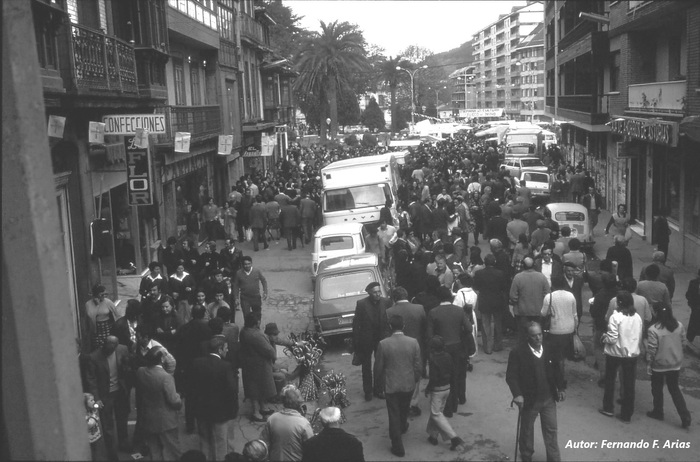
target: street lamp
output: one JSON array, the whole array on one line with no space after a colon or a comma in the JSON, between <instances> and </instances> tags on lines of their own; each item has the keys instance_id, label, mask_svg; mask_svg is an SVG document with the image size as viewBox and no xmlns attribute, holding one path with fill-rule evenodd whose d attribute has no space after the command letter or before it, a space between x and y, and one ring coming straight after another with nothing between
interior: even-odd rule
<instances>
[{"instance_id":1,"label":"street lamp","mask_svg":"<svg viewBox=\"0 0 700 462\"><path fill-rule=\"evenodd\" d=\"M402 70L408 73L410 77L411 81L411 109L412 107L411 114L411 122L413 128L415 125L415 120L414 116L415 110L415 106L414 83L414 77L415 73L421 69L425 69L429 67L426 64L412 71L406 69L396 65L396 70Z\"/></svg>"},{"instance_id":2,"label":"street lamp","mask_svg":"<svg viewBox=\"0 0 700 462\"><path fill-rule=\"evenodd\" d=\"M429 90L431 90L435 91L436 97L436 111L439 104L439 92L441 89L445 89L448 87L446 86L442 86L444 87L433 88L429 88Z\"/></svg>"}]
</instances>

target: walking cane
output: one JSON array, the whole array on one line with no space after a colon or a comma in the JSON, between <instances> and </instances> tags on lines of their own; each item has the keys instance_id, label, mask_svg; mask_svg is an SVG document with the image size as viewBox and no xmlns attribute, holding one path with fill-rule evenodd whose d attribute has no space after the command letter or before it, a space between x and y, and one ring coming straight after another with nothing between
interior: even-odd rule
<instances>
[{"instance_id":1,"label":"walking cane","mask_svg":"<svg viewBox=\"0 0 700 462\"><path fill-rule=\"evenodd\" d=\"M519 437L521 421L521 408L522 407L518 406L518 415L516 429L516 440L515 445L514 462L517 462L518 449L519 443ZM511 407L513 406L514 402L513 400L511 403Z\"/></svg>"}]
</instances>

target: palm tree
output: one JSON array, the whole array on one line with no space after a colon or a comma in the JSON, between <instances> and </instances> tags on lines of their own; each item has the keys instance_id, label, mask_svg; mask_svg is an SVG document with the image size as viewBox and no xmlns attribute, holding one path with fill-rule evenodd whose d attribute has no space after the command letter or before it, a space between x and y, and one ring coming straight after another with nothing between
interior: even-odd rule
<instances>
[{"instance_id":1,"label":"palm tree","mask_svg":"<svg viewBox=\"0 0 700 462\"><path fill-rule=\"evenodd\" d=\"M315 93L321 95L321 138L326 139L326 126L325 121L327 113L331 120L330 127L331 132L329 137L334 139L338 129L338 88L347 86L349 75L354 72L362 72L367 69L368 63L365 51L365 40L358 28L347 22L340 23L336 21L329 24L320 21L321 32L303 40L295 61L299 75L294 85L295 90L308 94Z\"/></svg>"},{"instance_id":2,"label":"palm tree","mask_svg":"<svg viewBox=\"0 0 700 462\"><path fill-rule=\"evenodd\" d=\"M379 64L379 68L380 78L389 85L391 97L391 131L393 135L397 130L397 122L398 120L396 108L396 91L401 75L402 71L395 69L399 66L404 66L406 62L405 58L400 56L393 58L390 55L389 59L385 58Z\"/></svg>"}]
</instances>

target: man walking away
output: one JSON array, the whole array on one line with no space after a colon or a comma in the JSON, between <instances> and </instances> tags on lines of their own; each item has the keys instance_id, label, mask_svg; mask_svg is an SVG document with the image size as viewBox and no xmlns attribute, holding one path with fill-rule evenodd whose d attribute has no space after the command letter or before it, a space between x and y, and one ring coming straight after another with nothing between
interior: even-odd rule
<instances>
[{"instance_id":1,"label":"man walking away","mask_svg":"<svg viewBox=\"0 0 700 462\"><path fill-rule=\"evenodd\" d=\"M323 429L315 436L305 441L302 445L302 462L323 462L331 460L338 462L364 462L363 445L356 437L346 432L340 428L341 412L339 408L335 407L326 407L320 411L319 416Z\"/></svg>"},{"instance_id":2,"label":"man walking away","mask_svg":"<svg viewBox=\"0 0 700 462\"><path fill-rule=\"evenodd\" d=\"M506 381L513 396L513 401L518 407L521 414L520 434L518 434L521 457L524 462L530 462L534 453L534 424L536 417L540 416L547 461L561 461L557 437L556 401L564 401L566 384L559 364L543 346L543 335L541 327L537 322L531 322L527 329L527 343L520 343L510 352L506 375Z\"/></svg>"},{"instance_id":3,"label":"man walking away","mask_svg":"<svg viewBox=\"0 0 700 462\"><path fill-rule=\"evenodd\" d=\"M389 431L391 442L391 452L398 457L403 457L405 453L401 435L408 430L408 414L414 389L421 376L422 366L418 341L403 334L404 323L402 316L394 315L389 320L389 324L392 330L392 335L379 343L376 356L376 372L383 380L389 419Z\"/></svg>"}]
</instances>

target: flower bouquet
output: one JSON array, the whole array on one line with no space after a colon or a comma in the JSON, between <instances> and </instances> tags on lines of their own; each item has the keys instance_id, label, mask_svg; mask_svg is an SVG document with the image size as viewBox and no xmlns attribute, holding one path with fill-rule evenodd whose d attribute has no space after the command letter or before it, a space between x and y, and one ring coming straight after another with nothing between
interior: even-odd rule
<instances>
[{"instance_id":1,"label":"flower bouquet","mask_svg":"<svg viewBox=\"0 0 700 462\"><path fill-rule=\"evenodd\" d=\"M319 405L315 411L310 421L315 433L321 432L323 426L318 417L321 410L326 407L331 406L339 407L341 414L340 423L345 423L347 419L343 409L351 404L347 398L346 377L341 373L335 373L332 371L321 378L321 391L319 399Z\"/></svg>"},{"instance_id":2,"label":"flower bouquet","mask_svg":"<svg viewBox=\"0 0 700 462\"><path fill-rule=\"evenodd\" d=\"M292 344L283 350L286 355L295 359L300 370L299 381L299 390L302 394L302 398L306 401L316 400L318 396L318 388L321 383L321 379L318 374L317 366L323 353L323 348L326 344L324 339L317 333L312 333L307 331L297 335L292 333L288 336Z\"/></svg>"}]
</instances>

